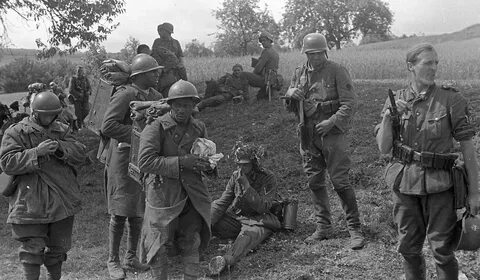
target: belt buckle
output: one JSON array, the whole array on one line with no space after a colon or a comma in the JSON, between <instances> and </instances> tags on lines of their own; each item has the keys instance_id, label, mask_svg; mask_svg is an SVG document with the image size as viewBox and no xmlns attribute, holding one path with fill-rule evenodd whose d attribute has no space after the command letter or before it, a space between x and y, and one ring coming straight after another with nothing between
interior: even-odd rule
<instances>
[{"instance_id":1,"label":"belt buckle","mask_svg":"<svg viewBox=\"0 0 480 280\"><path fill-rule=\"evenodd\" d=\"M426 152L421 152L421 164L423 167L432 168L434 167L435 155L434 153Z\"/></svg>"}]
</instances>

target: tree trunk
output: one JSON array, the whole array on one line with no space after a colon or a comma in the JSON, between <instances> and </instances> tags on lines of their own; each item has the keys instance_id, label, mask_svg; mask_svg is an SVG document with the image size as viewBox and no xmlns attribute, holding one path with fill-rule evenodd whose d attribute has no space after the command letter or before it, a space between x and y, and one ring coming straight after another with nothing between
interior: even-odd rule
<instances>
[{"instance_id":1,"label":"tree trunk","mask_svg":"<svg viewBox=\"0 0 480 280\"><path fill-rule=\"evenodd\" d=\"M340 40L336 40L335 42L336 50L340 50L341 48L341 41Z\"/></svg>"}]
</instances>

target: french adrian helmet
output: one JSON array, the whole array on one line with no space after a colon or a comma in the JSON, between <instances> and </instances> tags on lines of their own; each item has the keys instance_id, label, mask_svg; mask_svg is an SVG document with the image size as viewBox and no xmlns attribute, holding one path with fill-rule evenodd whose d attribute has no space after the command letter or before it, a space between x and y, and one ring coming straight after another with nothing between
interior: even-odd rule
<instances>
[{"instance_id":1,"label":"french adrian helmet","mask_svg":"<svg viewBox=\"0 0 480 280\"><path fill-rule=\"evenodd\" d=\"M44 91L35 95L32 102L31 107L32 111L39 114L46 115L55 115L59 114L62 110L62 106L60 101L58 97L53 92L49 91Z\"/></svg>"}]
</instances>

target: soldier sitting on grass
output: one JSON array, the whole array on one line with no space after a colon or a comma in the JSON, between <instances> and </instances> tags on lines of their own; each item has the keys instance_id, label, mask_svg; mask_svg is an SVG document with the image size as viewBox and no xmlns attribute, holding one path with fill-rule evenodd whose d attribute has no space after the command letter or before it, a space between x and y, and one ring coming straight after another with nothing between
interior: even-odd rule
<instances>
[{"instance_id":1,"label":"soldier sitting on grass","mask_svg":"<svg viewBox=\"0 0 480 280\"><path fill-rule=\"evenodd\" d=\"M233 99L241 101L243 100L247 100L248 98L249 87L248 80L239 74L243 71L243 67L239 64L235 64L232 68L232 74L228 73L220 78L216 83L216 87L210 86L208 85L216 82L207 82L207 89L205 98L197 105L198 109L202 110L207 107L212 107L217 106ZM214 88L215 89L213 94L208 92L208 88Z\"/></svg>"}]
</instances>

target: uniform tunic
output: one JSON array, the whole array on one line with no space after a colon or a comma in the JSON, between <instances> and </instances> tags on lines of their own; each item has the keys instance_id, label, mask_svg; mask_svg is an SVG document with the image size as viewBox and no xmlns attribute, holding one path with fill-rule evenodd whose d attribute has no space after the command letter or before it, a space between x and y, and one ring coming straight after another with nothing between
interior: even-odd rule
<instances>
[{"instance_id":1,"label":"uniform tunic","mask_svg":"<svg viewBox=\"0 0 480 280\"><path fill-rule=\"evenodd\" d=\"M128 217L143 217L144 209L144 193L141 186L128 175L128 168L130 152L130 148L122 149L117 148L119 143L131 143L132 124L133 122L130 116L130 109L129 105L131 101L153 101L158 100L162 97L158 92L141 90L138 87L129 85L120 88L112 95L103 120L101 131L103 135L110 138L110 142L106 158L106 180L105 184L107 193L108 206L108 210L110 214Z\"/></svg>"},{"instance_id":2,"label":"uniform tunic","mask_svg":"<svg viewBox=\"0 0 480 280\"><path fill-rule=\"evenodd\" d=\"M204 123L191 117L186 127L179 126L169 113L160 117L150 124L146 126L142 132L138 160L141 171L147 173L146 183L147 187L146 210L141 240L141 258L149 262L165 245L168 239L173 237L169 235L169 227L171 222L180 216L186 204L192 207L201 215L202 229L198 232L190 232L186 235L200 234L201 244L185 246L190 249L196 246L204 247L208 244L210 237L210 204L211 200L207 188L202 181L202 175L179 167L179 157L190 153L194 141L198 138L207 138L207 133Z\"/></svg>"}]
</instances>

